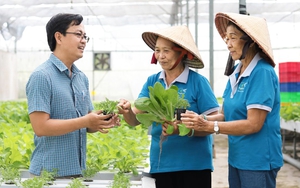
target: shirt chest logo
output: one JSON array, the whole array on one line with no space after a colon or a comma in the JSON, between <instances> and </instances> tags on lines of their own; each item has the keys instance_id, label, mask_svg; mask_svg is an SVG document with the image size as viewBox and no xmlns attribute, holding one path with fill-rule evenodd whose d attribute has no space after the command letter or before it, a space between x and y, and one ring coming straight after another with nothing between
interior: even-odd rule
<instances>
[{"instance_id":1,"label":"shirt chest logo","mask_svg":"<svg viewBox=\"0 0 300 188\"><path fill-rule=\"evenodd\" d=\"M178 92L180 96L185 95L187 89L178 89Z\"/></svg>"},{"instance_id":2,"label":"shirt chest logo","mask_svg":"<svg viewBox=\"0 0 300 188\"><path fill-rule=\"evenodd\" d=\"M248 83L246 82L241 82L238 87L237 93L238 92L244 92L245 88Z\"/></svg>"}]
</instances>

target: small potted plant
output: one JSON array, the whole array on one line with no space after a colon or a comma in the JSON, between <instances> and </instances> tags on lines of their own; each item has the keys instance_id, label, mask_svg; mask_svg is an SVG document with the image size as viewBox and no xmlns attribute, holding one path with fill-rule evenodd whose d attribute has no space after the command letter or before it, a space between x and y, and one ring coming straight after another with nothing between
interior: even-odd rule
<instances>
[{"instance_id":1,"label":"small potted plant","mask_svg":"<svg viewBox=\"0 0 300 188\"><path fill-rule=\"evenodd\" d=\"M175 116L177 120L180 120L181 118L181 113L185 113L187 108L188 107L190 106L189 102L185 99L184 100L184 96L180 97L179 98L177 104L175 106Z\"/></svg>"},{"instance_id":2,"label":"small potted plant","mask_svg":"<svg viewBox=\"0 0 300 188\"><path fill-rule=\"evenodd\" d=\"M107 98L106 97L105 101L98 102L94 103L94 108L97 110L102 110L102 112L104 115L111 114L112 114L112 115L116 113L118 109L117 108L117 104L120 102L116 101L110 100Z\"/></svg>"}]
</instances>

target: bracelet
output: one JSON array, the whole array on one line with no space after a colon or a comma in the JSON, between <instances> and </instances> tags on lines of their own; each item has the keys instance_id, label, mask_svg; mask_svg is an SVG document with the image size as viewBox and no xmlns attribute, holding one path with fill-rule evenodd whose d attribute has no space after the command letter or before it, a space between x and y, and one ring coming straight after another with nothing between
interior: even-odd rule
<instances>
[{"instance_id":1,"label":"bracelet","mask_svg":"<svg viewBox=\"0 0 300 188\"><path fill-rule=\"evenodd\" d=\"M202 114L204 120L207 120L206 115Z\"/></svg>"},{"instance_id":2,"label":"bracelet","mask_svg":"<svg viewBox=\"0 0 300 188\"><path fill-rule=\"evenodd\" d=\"M191 129L191 133L192 131L191 135L188 135L188 137L193 137L194 135L194 129Z\"/></svg>"}]
</instances>

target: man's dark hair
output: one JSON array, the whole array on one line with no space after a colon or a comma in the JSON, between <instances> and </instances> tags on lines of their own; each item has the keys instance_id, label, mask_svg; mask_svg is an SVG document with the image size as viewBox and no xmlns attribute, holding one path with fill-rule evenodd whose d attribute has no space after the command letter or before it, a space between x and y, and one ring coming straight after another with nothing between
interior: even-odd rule
<instances>
[{"instance_id":1,"label":"man's dark hair","mask_svg":"<svg viewBox=\"0 0 300 188\"><path fill-rule=\"evenodd\" d=\"M76 25L80 25L83 19L83 17L82 16L78 14L60 13L51 18L49 21L46 26L47 38L48 44L52 52L55 50L56 46L56 41L54 35L57 32L59 32L63 34L64 35L66 35L66 30L71 26Z\"/></svg>"}]
</instances>

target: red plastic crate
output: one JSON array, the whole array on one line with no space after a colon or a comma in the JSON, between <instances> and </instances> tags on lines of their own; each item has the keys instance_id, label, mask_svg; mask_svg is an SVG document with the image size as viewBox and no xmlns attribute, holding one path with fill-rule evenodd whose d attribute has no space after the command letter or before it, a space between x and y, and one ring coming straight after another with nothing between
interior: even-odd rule
<instances>
[{"instance_id":1,"label":"red plastic crate","mask_svg":"<svg viewBox=\"0 0 300 188\"><path fill-rule=\"evenodd\" d=\"M280 83L295 82L300 82L300 71L298 72L280 72L279 75L279 81Z\"/></svg>"},{"instance_id":2,"label":"red plastic crate","mask_svg":"<svg viewBox=\"0 0 300 188\"><path fill-rule=\"evenodd\" d=\"M280 73L293 72L299 72L300 70L300 62L281 62L283 63L279 63L279 75Z\"/></svg>"}]
</instances>

